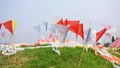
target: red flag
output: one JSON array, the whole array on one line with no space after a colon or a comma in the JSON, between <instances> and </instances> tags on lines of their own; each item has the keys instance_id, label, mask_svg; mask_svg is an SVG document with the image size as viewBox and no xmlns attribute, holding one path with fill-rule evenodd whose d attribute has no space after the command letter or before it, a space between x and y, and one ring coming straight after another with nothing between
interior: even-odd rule
<instances>
[{"instance_id":1,"label":"red flag","mask_svg":"<svg viewBox=\"0 0 120 68\"><path fill-rule=\"evenodd\" d=\"M0 26L0 30L2 26L2 25L1 23Z\"/></svg>"},{"instance_id":2,"label":"red flag","mask_svg":"<svg viewBox=\"0 0 120 68\"><path fill-rule=\"evenodd\" d=\"M73 22L71 21L69 29L71 30L69 31L71 31L75 33L76 33L76 37L78 35L78 31L79 21L77 21Z\"/></svg>"},{"instance_id":3,"label":"red flag","mask_svg":"<svg viewBox=\"0 0 120 68\"><path fill-rule=\"evenodd\" d=\"M100 31L96 33L96 42L99 40L106 31L108 29L105 28Z\"/></svg>"},{"instance_id":4,"label":"red flag","mask_svg":"<svg viewBox=\"0 0 120 68\"><path fill-rule=\"evenodd\" d=\"M63 19L61 19L56 23L59 24L63 25Z\"/></svg>"},{"instance_id":5,"label":"red flag","mask_svg":"<svg viewBox=\"0 0 120 68\"><path fill-rule=\"evenodd\" d=\"M79 24L78 29L78 33L82 38L84 41L84 33L83 24Z\"/></svg>"},{"instance_id":6,"label":"red flag","mask_svg":"<svg viewBox=\"0 0 120 68\"><path fill-rule=\"evenodd\" d=\"M3 24L8 31L13 34L12 22L12 20L10 20L8 21Z\"/></svg>"}]
</instances>

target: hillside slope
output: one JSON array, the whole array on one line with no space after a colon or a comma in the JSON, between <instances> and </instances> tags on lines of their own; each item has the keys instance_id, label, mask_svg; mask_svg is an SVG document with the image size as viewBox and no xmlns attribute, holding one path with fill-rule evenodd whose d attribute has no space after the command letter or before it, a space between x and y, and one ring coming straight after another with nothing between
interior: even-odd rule
<instances>
[{"instance_id":1,"label":"hillside slope","mask_svg":"<svg viewBox=\"0 0 120 68\"><path fill-rule=\"evenodd\" d=\"M77 47L75 48L66 47L62 48L59 48L60 52L61 50L61 54L60 56L55 53L51 48L47 48L35 49L27 49L23 51L18 52L14 55L10 56L2 56L4 55L0 54L0 68L113 68L112 64L108 61L105 59L104 59L98 55L99 56L95 56L94 54L94 51L91 49L90 48L88 52L83 52L83 48ZM82 54L82 59L81 57Z\"/></svg>"}]
</instances>

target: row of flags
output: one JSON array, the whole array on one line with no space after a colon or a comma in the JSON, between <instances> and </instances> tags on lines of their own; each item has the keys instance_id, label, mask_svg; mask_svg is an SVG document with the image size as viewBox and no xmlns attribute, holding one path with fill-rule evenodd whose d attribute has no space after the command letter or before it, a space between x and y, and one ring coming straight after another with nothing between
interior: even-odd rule
<instances>
[{"instance_id":1,"label":"row of flags","mask_svg":"<svg viewBox=\"0 0 120 68\"><path fill-rule=\"evenodd\" d=\"M76 38L78 34L79 35L80 35L84 41L84 28L82 23L79 22L81 21L75 20L67 20L67 18L64 22L63 19L60 19L57 23L57 24L66 25L64 26L69 26L69 30L75 33L76 33ZM107 28L110 29L110 26L105 25L101 25L105 27L101 30L97 32L96 33L96 42L98 42L98 40L102 37L105 32L106 32ZM90 40L91 28L91 26L88 31L87 38L86 36L85 42L88 42Z\"/></svg>"},{"instance_id":2,"label":"row of flags","mask_svg":"<svg viewBox=\"0 0 120 68\"><path fill-rule=\"evenodd\" d=\"M48 22L44 22L34 27L34 29L36 29L40 34L41 35L45 36L46 37L42 37L46 39L53 37L56 38L54 37L58 38L63 42L64 42L67 35L67 33L69 30L76 34L76 39L79 35L83 40L85 40L85 44L86 43L90 40L91 40L91 33L92 29L91 28L91 23L86 37L86 39L84 36L84 27L83 23L82 23L78 20L70 20L66 19L66 20L61 19L56 23L58 24L48 24ZM2 23L0 23L0 30L2 27L3 25L13 36L14 34L14 32L16 28L17 23L11 19L11 20L6 21ZM96 42L100 41L99 40L103 35L104 34L108 35L106 36L110 36L110 35L109 33L105 33L107 30L111 28L111 26L109 25L105 25L101 24L101 26L105 27L101 30L97 32L96 33ZM2 32L1 35L2 36L4 37L5 36L5 32Z\"/></svg>"},{"instance_id":3,"label":"row of flags","mask_svg":"<svg viewBox=\"0 0 120 68\"><path fill-rule=\"evenodd\" d=\"M43 39L46 39L47 37L47 39L51 37L53 38L53 37L58 39L62 41L63 43L65 41L67 34L67 33L69 30L76 34L76 40L79 35L84 41L85 39L85 43L87 43L90 39L91 41L91 33L92 29L91 28L91 23L89 29L87 33L86 38L84 36L84 27L83 23L82 23L78 20L71 20L65 19L67 20L59 19L61 20L57 21L57 24L49 24L46 22L44 22L34 27L34 29L35 29L39 32L42 37L45 36ZM102 25L104 28L101 30L95 33L96 37L95 43L96 42L100 41L99 40L103 35L104 34L106 33L106 35L111 35L105 32L107 31L107 30L111 28L111 26L106 25Z\"/></svg>"}]
</instances>

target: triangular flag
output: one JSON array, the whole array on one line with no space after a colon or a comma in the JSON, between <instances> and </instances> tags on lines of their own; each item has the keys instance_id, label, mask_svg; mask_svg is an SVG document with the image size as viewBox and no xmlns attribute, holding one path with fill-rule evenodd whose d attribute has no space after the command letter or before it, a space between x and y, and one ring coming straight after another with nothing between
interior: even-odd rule
<instances>
[{"instance_id":1,"label":"triangular flag","mask_svg":"<svg viewBox=\"0 0 120 68\"><path fill-rule=\"evenodd\" d=\"M14 21L12 21L13 27L14 32L16 29L17 23Z\"/></svg>"},{"instance_id":2,"label":"triangular flag","mask_svg":"<svg viewBox=\"0 0 120 68\"><path fill-rule=\"evenodd\" d=\"M0 24L0 29L1 31L2 24Z\"/></svg>"},{"instance_id":3,"label":"triangular flag","mask_svg":"<svg viewBox=\"0 0 120 68\"><path fill-rule=\"evenodd\" d=\"M84 41L84 31L83 24L79 24L78 29L78 33L82 38Z\"/></svg>"},{"instance_id":4,"label":"triangular flag","mask_svg":"<svg viewBox=\"0 0 120 68\"><path fill-rule=\"evenodd\" d=\"M13 35L14 34L13 31L12 24L12 20L10 20L8 21L3 24L8 31Z\"/></svg>"},{"instance_id":5,"label":"triangular flag","mask_svg":"<svg viewBox=\"0 0 120 68\"><path fill-rule=\"evenodd\" d=\"M96 42L99 40L106 31L108 29L105 28L100 31L96 33Z\"/></svg>"}]
</instances>

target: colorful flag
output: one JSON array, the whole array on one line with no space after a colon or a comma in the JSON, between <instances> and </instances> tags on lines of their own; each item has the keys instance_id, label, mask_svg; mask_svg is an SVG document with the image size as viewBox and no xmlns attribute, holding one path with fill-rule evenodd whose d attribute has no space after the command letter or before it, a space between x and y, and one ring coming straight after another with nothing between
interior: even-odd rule
<instances>
[{"instance_id":1,"label":"colorful flag","mask_svg":"<svg viewBox=\"0 0 120 68\"><path fill-rule=\"evenodd\" d=\"M100 31L96 33L96 42L99 40L106 31L108 29L105 28Z\"/></svg>"},{"instance_id":2,"label":"colorful flag","mask_svg":"<svg viewBox=\"0 0 120 68\"><path fill-rule=\"evenodd\" d=\"M13 33L12 20L10 20L8 21L3 24L8 31L13 35L15 33Z\"/></svg>"}]
</instances>

